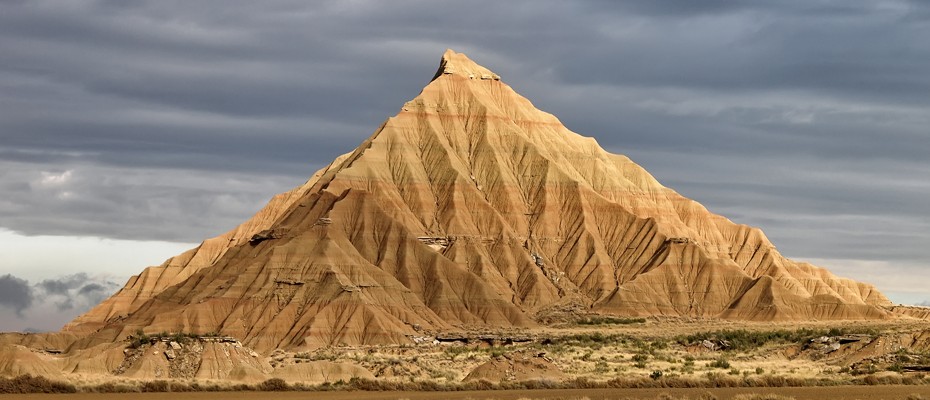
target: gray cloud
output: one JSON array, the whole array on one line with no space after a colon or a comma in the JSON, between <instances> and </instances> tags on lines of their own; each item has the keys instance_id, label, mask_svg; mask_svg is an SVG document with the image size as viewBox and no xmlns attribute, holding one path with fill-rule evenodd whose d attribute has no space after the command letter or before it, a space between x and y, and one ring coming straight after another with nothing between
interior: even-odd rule
<instances>
[{"instance_id":1,"label":"gray cloud","mask_svg":"<svg viewBox=\"0 0 930 400\"><path fill-rule=\"evenodd\" d=\"M108 288L100 284L96 283L91 283L83 286L78 290L78 294L92 299L98 301L102 300L100 296L106 296Z\"/></svg>"},{"instance_id":2,"label":"gray cloud","mask_svg":"<svg viewBox=\"0 0 930 400\"><path fill-rule=\"evenodd\" d=\"M38 302L53 302L60 312L77 308L82 312L104 300L118 289L121 285L107 279L93 278L84 272L51 279L43 280L35 285L35 297Z\"/></svg>"},{"instance_id":3,"label":"gray cloud","mask_svg":"<svg viewBox=\"0 0 930 400\"><path fill-rule=\"evenodd\" d=\"M15 311L18 315L22 316L22 311L26 309L32 305L32 290L27 281L20 279L9 274L0 277L0 306L9 308Z\"/></svg>"},{"instance_id":4,"label":"gray cloud","mask_svg":"<svg viewBox=\"0 0 930 400\"><path fill-rule=\"evenodd\" d=\"M122 286L105 276L91 276L85 273L79 273L43 280L32 285L26 280L8 274L0 277L0 306L4 306L16 313L17 319L0 318L0 331L18 330L23 331L37 331L58 329L63 323L90 309L117 291Z\"/></svg>"},{"instance_id":5,"label":"gray cloud","mask_svg":"<svg viewBox=\"0 0 930 400\"><path fill-rule=\"evenodd\" d=\"M0 193L0 227L28 234L89 235L117 238L197 241L229 229L257 210L272 195L297 185L336 156L352 149L432 78L440 54L447 46L467 53L575 131L596 138L608 150L630 156L671 187L738 222L761 226L782 252L791 257L888 261L897 274L928 266L930 258L921 251L930 238L929 171L930 88L930 3L915 1L792 0L777 2L703 1L699 2L595 1L472 2L467 6L420 1L378 2L226 1L58 2L6 2L0 18L0 43L5 59L0 68Z\"/></svg>"},{"instance_id":6,"label":"gray cloud","mask_svg":"<svg viewBox=\"0 0 930 400\"><path fill-rule=\"evenodd\" d=\"M606 45L610 42L624 45L615 51L598 51L601 46L578 46L565 49L570 57L592 61L587 63L561 63L557 70L561 78L573 82L654 87L690 87L711 91L812 90L827 94L905 103L917 101L927 104L927 97L922 95L930 85L930 80L918 72L924 67L918 56L927 52L927 46L914 47L910 37L916 34L925 34L930 30L918 15L929 9L926 4L886 1L882 2L788 1L776 5L732 2L728 5L683 7L680 2L653 2L647 6L630 6L643 3L612 2L599 4L598 10L610 16L601 20L601 36L594 38ZM638 24L637 29L630 29L629 24Z\"/></svg>"}]
</instances>

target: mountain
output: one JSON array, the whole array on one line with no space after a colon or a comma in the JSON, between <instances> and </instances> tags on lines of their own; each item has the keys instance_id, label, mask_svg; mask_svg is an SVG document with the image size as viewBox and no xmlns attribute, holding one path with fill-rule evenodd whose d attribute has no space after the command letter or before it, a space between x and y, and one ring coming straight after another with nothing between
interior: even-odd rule
<instances>
[{"instance_id":1,"label":"mountain","mask_svg":"<svg viewBox=\"0 0 930 400\"><path fill-rule=\"evenodd\" d=\"M870 285L834 276L828 270L784 258L759 229L736 224L665 187L626 156L607 153L594 139L571 132L556 117L538 109L489 70L450 50L443 55L439 70L423 91L383 124L353 152L338 157L301 186L273 198L266 207L237 228L131 278L119 292L63 328L65 333L84 338L83 347L122 339L140 329L149 332L219 332L263 353L278 349L309 349L338 344L391 344L411 342L411 338L440 332L537 327L577 312L633 316L667 316L771 321L893 318L889 300Z\"/></svg>"}]
</instances>

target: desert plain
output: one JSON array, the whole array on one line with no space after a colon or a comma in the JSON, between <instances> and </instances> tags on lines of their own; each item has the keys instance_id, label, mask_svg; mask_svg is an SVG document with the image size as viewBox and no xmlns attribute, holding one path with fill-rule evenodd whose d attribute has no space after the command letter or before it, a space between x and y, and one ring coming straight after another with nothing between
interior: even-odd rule
<instances>
[{"instance_id":1,"label":"desert plain","mask_svg":"<svg viewBox=\"0 0 930 400\"><path fill-rule=\"evenodd\" d=\"M252 380L249 384L170 377L172 368L166 368L164 377L141 379L68 374L68 383L79 392L67 398L113 398L130 395L134 398L253 398L269 396L292 399L602 399L707 399L756 398L737 396L766 395L773 399L916 399L930 397L930 378L923 372L930 368L928 323L881 321L810 322L790 324L739 321L598 317L590 316L579 320L558 322L545 329L494 331L439 337L429 342L388 346L329 346L310 351L276 351L265 359L277 371L291 371L266 381ZM179 344L175 360L184 360L203 346L196 338L174 338ZM138 346L140 352L164 359L161 339L153 337ZM11 395L7 398L39 398L62 395Z\"/></svg>"}]
</instances>

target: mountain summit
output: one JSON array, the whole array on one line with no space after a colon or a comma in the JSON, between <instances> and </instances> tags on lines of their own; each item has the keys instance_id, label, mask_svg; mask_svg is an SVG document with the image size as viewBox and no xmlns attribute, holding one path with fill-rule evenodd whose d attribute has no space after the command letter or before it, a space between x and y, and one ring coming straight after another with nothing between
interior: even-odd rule
<instances>
[{"instance_id":1,"label":"mountain summit","mask_svg":"<svg viewBox=\"0 0 930 400\"><path fill-rule=\"evenodd\" d=\"M304 349L339 344L397 344L428 333L543 325L555 319L593 313L629 316L671 316L752 320L780 320L892 318L889 301L871 285L837 277L824 269L784 258L759 229L736 224L665 187L627 157L606 152L593 139L571 132L555 116L539 110L491 71L449 49L432 81L352 152L338 157L299 187L273 198L266 207L241 226L131 278L121 291L66 326L64 331L99 342L123 338L141 328L148 332L216 332L236 338L261 353L277 349Z\"/></svg>"}]
</instances>

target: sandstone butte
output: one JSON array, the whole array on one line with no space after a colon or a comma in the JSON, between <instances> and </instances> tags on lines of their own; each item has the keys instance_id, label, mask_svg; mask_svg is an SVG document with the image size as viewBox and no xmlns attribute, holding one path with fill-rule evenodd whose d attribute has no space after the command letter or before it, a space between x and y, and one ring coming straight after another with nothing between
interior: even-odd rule
<instances>
[{"instance_id":1,"label":"sandstone butte","mask_svg":"<svg viewBox=\"0 0 930 400\"><path fill-rule=\"evenodd\" d=\"M352 152L338 157L301 186L275 197L253 217L236 228L136 275L117 293L54 334L0 337L0 345L8 344L5 358L30 357L22 346L65 348L72 356L63 368L76 372L84 361L85 369L107 371L120 364L122 347L113 346L135 332L219 332L265 355L278 348L297 351L331 345L368 345L412 343L412 337L445 332L540 327L558 313L582 312L624 316L660 316L771 321L911 318L894 311L889 300L871 285L835 276L825 269L784 258L759 229L734 223L664 186L627 157L608 153L593 139L571 132L554 116L536 108L491 71L449 49L431 83Z\"/></svg>"}]
</instances>

